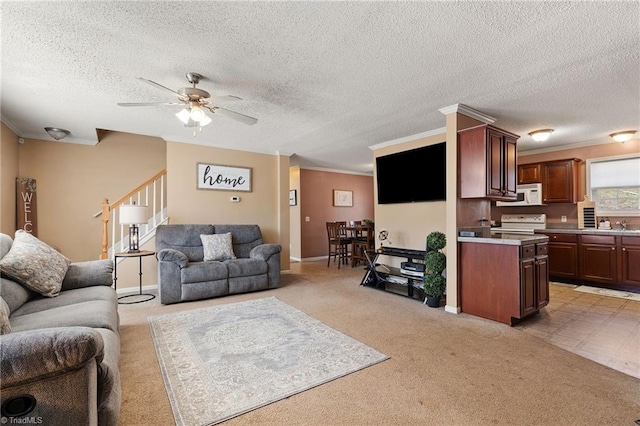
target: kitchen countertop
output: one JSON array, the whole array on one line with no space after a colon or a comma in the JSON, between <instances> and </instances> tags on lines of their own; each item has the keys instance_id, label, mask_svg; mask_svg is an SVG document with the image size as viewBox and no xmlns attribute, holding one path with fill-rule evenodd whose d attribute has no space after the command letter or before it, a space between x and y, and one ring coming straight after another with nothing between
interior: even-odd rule
<instances>
[{"instance_id":1,"label":"kitchen countertop","mask_svg":"<svg viewBox=\"0 0 640 426\"><path fill-rule=\"evenodd\" d=\"M456 241L461 242L480 243L489 244L514 245L523 245L548 242L548 237L541 235L534 235L512 234L502 233L504 234L497 234L487 238L479 237L458 237Z\"/></svg>"},{"instance_id":2,"label":"kitchen countertop","mask_svg":"<svg viewBox=\"0 0 640 426\"><path fill-rule=\"evenodd\" d=\"M536 230L535 233L538 234L554 233L559 234L572 234L595 235L619 235L636 236L640 236L640 230L625 230L613 229L609 230L595 229L581 229L559 228L549 228L542 230Z\"/></svg>"}]
</instances>

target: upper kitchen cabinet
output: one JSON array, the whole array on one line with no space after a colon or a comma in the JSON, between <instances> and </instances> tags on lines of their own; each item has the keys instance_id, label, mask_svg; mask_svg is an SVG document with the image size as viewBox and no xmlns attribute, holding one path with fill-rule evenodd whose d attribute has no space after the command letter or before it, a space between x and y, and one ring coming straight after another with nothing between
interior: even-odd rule
<instances>
[{"instance_id":1,"label":"upper kitchen cabinet","mask_svg":"<svg viewBox=\"0 0 640 426\"><path fill-rule=\"evenodd\" d=\"M578 169L579 159L569 159L550 162L546 162L542 164L543 203L576 203L578 200Z\"/></svg>"},{"instance_id":2,"label":"upper kitchen cabinet","mask_svg":"<svg viewBox=\"0 0 640 426\"><path fill-rule=\"evenodd\" d=\"M519 136L504 130L488 125L482 125L458 132L458 154L459 188L460 198L486 198L494 200L516 200L517 173L516 144Z\"/></svg>"},{"instance_id":3,"label":"upper kitchen cabinet","mask_svg":"<svg viewBox=\"0 0 640 426\"><path fill-rule=\"evenodd\" d=\"M581 160L573 158L540 163L522 164L518 165L518 184L537 183L542 183L543 203L576 203L578 200L578 165Z\"/></svg>"},{"instance_id":4,"label":"upper kitchen cabinet","mask_svg":"<svg viewBox=\"0 0 640 426\"><path fill-rule=\"evenodd\" d=\"M518 166L518 184L541 183L541 163L536 163L534 164L526 164Z\"/></svg>"}]
</instances>

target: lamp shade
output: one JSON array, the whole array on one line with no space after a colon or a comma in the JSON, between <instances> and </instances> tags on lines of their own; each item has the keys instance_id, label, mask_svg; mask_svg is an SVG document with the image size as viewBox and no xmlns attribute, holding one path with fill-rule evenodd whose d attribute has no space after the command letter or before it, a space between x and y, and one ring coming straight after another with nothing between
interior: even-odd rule
<instances>
[{"instance_id":1,"label":"lamp shade","mask_svg":"<svg viewBox=\"0 0 640 426\"><path fill-rule=\"evenodd\" d=\"M133 204L129 205L120 205L119 221L121 225L129 225L142 224L147 223L148 218L147 215L147 211L148 207L145 205L138 205Z\"/></svg>"}]
</instances>

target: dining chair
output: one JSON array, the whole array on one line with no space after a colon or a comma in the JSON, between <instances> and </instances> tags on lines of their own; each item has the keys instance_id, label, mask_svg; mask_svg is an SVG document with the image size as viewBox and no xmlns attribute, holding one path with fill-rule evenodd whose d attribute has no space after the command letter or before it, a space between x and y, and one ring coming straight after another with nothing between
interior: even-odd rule
<instances>
[{"instance_id":1,"label":"dining chair","mask_svg":"<svg viewBox=\"0 0 640 426\"><path fill-rule=\"evenodd\" d=\"M349 247L352 243L352 238L348 237L346 233L346 221L342 222L326 222L328 240L329 252L327 264L327 267L329 267L332 256L335 264L335 259L338 259L338 268L340 269L342 263L347 264L349 263Z\"/></svg>"},{"instance_id":2,"label":"dining chair","mask_svg":"<svg viewBox=\"0 0 640 426\"><path fill-rule=\"evenodd\" d=\"M367 264L368 262L365 254L365 250L373 250L375 242L374 236L375 234L373 222L360 226L362 237L353 240L352 245L351 266L354 267L360 262Z\"/></svg>"}]
</instances>

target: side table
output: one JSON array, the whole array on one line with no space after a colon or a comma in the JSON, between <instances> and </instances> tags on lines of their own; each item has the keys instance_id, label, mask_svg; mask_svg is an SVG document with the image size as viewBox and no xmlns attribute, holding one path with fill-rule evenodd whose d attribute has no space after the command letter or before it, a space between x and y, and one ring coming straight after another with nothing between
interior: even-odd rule
<instances>
[{"instance_id":1,"label":"side table","mask_svg":"<svg viewBox=\"0 0 640 426\"><path fill-rule=\"evenodd\" d=\"M140 289L138 294L132 294L118 297L118 304L131 304L145 302L153 299L156 296L152 294L142 294L142 258L146 256L150 256L155 255L154 251L141 250L140 252L131 253L125 252L114 253L114 289L118 290L117 289L117 270L118 258L130 258L135 257L139 258L139 283ZM125 302L120 300L132 297L137 297L140 296L148 296L142 300L128 301Z\"/></svg>"}]
</instances>

